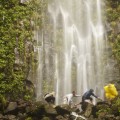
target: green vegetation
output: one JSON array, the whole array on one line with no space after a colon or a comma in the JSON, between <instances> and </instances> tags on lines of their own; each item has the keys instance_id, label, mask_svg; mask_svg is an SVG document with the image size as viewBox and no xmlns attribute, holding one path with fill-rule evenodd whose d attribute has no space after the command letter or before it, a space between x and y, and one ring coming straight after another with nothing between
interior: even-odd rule
<instances>
[{"instance_id":1,"label":"green vegetation","mask_svg":"<svg viewBox=\"0 0 120 120\"><path fill-rule=\"evenodd\" d=\"M21 96L24 90L23 83L24 78L25 80L26 74L26 70L28 69L26 65L27 65L27 61L28 57L26 54L25 43L29 41L32 41L31 19L32 15L32 9L27 3L25 4L19 3L19 1L17 0L4 0L0 1L0 19L1 17L0 24L0 46L1 44L0 53L0 94L4 95L6 97L10 96L13 100L14 99ZM19 59L20 61L16 63L16 59ZM17 52L17 57L15 52ZM14 68L17 66L17 69Z\"/></svg>"},{"instance_id":2,"label":"green vegetation","mask_svg":"<svg viewBox=\"0 0 120 120\"><path fill-rule=\"evenodd\" d=\"M43 31L45 29L49 33L52 26L49 23L47 16L48 16L46 11L47 9L47 4L49 0L28 0L28 2L20 3L19 0L1 0L0 3L0 100L5 103L6 99L12 99L12 100L23 97L23 98L27 100L31 98L33 91L28 89L24 86L24 81L28 76L29 70L34 68L35 63L34 62L34 58L33 43L35 42L33 38L34 34L33 35L33 30L40 31L42 27ZM118 24L119 22L120 24L120 4L119 0L108 0L107 2L107 6L106 10L107 20L110 24L112 28L112 30L108 38L113 48L113 54L115 58L118 62L120 69L120 34L116 32L116 28ZM59 30L57 34L58 40L56 43L57 48L56 48L58 53L60 52L62 48L62 44L59 39L60 39L61 34L63 31ZM47 83L45 83L44 87L46 87Z\"/></svg>"},{"instance_id":3,"label":"green vegetation","mask_svg":"<svg viewBox=\"0 0 120 120\"><path fill-rule=\"evenodd\" d=\"M33 32L36 28L33 26L39 25L40 27L42 26L42 22L44 10L43 8L47 5L45 0L44 3L40 0L29 0L28 2L20 3L19 0L1 0L0 3L0 47L0 95L5 97L3 98L6 99L11 99L13 100L22 97L26 99L30 98L32 92L26 92L30 90L27 90L25 86L24 88L24 82L23 82L27 77L31 66L31 64L33 68L34 58L33 45L32 47L33 41Z\"/></svg>"},{"instance_id":4,"label":"green vegetation","mask_svg":"<svg viewBox=\"0 0 120 120\"><path fill-rule=\"evenodd\" d=\"M118 0L108 0L107 3L106 16L107 14L107 21L110 23L111 27L112 28L110 34L109 32L108 40L110 41L112 48L114 58L117 59L119 68L120 70L120 30L119 26L120 22L120 1Z\"/></svg>"},{"instance_id":5,"label":"green vegetation","mask_svg":"<svg viewBox=\"0 0 120 120\"><path fill-rule=\"evenodd\" d=\"M116 61L117 59L118 66L117 66L119 69L120 71L120 25L119 27L120 23L120 1L118 0L107 0L106 3L106 17L107 21L110 25L111 29L108 34L108 38L109 42L112 47L112 54L113 52L112 56ZM120 113L120 99L118 96L112 103L111 107L111 111L110 109L105 110L108 112L106 113L111 113L117 115L119 115ZM101 108L101 111L106 109Z\"/></svg>"}]
</instances>

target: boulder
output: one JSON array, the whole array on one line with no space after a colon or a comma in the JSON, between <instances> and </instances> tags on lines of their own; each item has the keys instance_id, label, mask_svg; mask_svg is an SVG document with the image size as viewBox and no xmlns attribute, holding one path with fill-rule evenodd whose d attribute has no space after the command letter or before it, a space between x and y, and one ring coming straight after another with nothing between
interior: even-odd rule
<instances>
[{"instance_id":1,"label":"boulder","mask_svg":"<svg viewBox=\"0 0 120 120\"><path fill-rule=\"evenodd\" d=\"M64 117L62 115L58 115L56 118L56 120L64 120Z\"/></svg>"},{"instance_id":2,"label":"boulder","mask_svg":"<svg viewBox=\"0 0 120 120\"><path fill-rule=\"evenodd\" d=\"M61 105L59 105L55 107L56 110L58 114L62 115L66 114L70 114L71 113L71 109L69 105L65 104Z\"/></svg>"},{"instance_id":3,"label":"boulder","mask_svg":"<svg viewBox=\"0 0 120 120\"><path fill-rule=\"evenodd\" d=\"M21 113L19 112L17 116L18 119L19 117L19 120L25 120L27 118L27 114L25 113Z\"/></svg>"},{"instance_id":4,"label":"boulder","mask_svg":"<svg viewBox=\"0 0 120 120\"><path fill-rule=\"evenodd\" d=\"M0 115L0 120L4 119L3 118L3 115L1 113Z\"/></svg>"},{"instance_id":5,"label":"boulder","mask_svg":"<svg viewBox=\"0 0 120 120\"><path fill-rule=\"evenodd\" d=\"M40 120L52 120L48 117L44 117Z\"/></svg>"},{"instance_id":6,"label":"boulder","mask_svg":"<svg viewBox=\"0 0 120 120\"><path fill-rule=\"evenodd\" d=\"M57 111L56 110L52 105L48 104L49 105L45 105L45 113L50 116L56 116L57 115Z\"/></svg>"},{"instance_id":7,"label":"boulder","mask_svg":"<svg viewBox=\"0 0 120 120\"><path fill-rule=\"evenodd\" d=\"M6 110L5 109L5 114L13 114L13 115L17 114L18 110L17 109L17 102L9 102L9 103Z\"/></svg>"},{"instance_id":8,"label":"boulder","mask_svg":"<svg viewBox=\"0 0 120 120\"><path fill-rule=\"evenodd\" d=\"M9 120L17 120L15 115L7 115L8 119Z\"/></svg>"}]
</instances>

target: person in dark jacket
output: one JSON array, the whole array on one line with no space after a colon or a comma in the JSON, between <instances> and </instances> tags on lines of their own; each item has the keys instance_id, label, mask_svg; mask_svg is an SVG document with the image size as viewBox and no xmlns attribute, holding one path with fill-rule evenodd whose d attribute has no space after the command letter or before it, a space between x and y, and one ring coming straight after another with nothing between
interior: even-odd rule
<instances>
[{"instance_id":1,"label":"person in dark jacket","mask_svg":"<svg viewBox=\"0 0 120 120\"><path fill-rule=\"evenodd\" d=\"M95 97L96 98L101 99L99 97L94 94L94 90L92 89L89 90L83 94L82 99L83 104L86 100L90 100L92 104L92 102L93 100L91 96Z\"/></svg>"},{"instance_id":2,"label":"person in dark jacket","mask_svg":"<svg viewBox=\"0 0 120 120\"><path fill-rule=\"evenodd\" d=\"M94 94L94 90L92 89L89 90L83 94L82 98L82 102L81 102L77 104L74 105L76 106L81 104L81 107L84 112L87 106L86 102L87 103L89 103L93 105L93 100L91 96L95 97L96 98L101 100L99 97Z\"/></svg>"},{"instance_id":3,"label":"person in dark jacket","mask_svg":"<svg viewBox=\"0 0 120 120\"><path fill-rule=\"evenodd\" d=\"M100 98L94 94L94 90L92 89L89 90L83 94L82 98L82 102L81 102L77 104L75 104L75 106L81 104L85 104L83 103L88 102L92 104L93 104L93 100L91 96L95 97L96 98L101 100L101 98Z\"/></svg>"}]
</instances>

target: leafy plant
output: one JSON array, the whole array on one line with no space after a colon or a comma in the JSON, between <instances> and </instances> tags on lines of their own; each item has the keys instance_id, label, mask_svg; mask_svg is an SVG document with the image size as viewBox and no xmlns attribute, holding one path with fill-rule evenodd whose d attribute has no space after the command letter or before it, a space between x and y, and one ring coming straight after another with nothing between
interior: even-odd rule
<instances>
[{"instance_id":1,"label":"leafy plant","mask_svg":"<svg viewBox=\"0 0 120 120\"><path fill-rule=\"evenodd\" d=\"M40 21L39 25L40 24L42 24L41 20L42 21L41 12L39 13L37 12L41 11L42 3L42 0L32 0L22 3L21 3L17 0L1 0L0 3L0 47L0 94L2 94L7 98L12 99L16 99L20 97L24 97L30 98L27 96L31 96L31 93L26 92L26 88L24 86L24 82L23 82L27 77L30 67L34 61L33 56L33 51L32 47L33 37L34 24L31 23L39 24L36 21ZM36 17L34 17L35 13L37 13ZM39 6L38 2L41 3ZM27 46L30 45L32 46Z\"/></svg>"},{"instance_id":2,"label":"leafy plant","mask_svg":"<svg viewBox=\"0 0 120 120\"><path fill-rule=\"evenodd\" d=\"M118 28L118 24L120 21L120 14L119 16L120 11L120 7L119 0L114 0L116 1L110 0L107 1L106 14L107 22L109 22L111 24L112 30L110 34L108 35L108 39L111 44L114 58L117 60L119 69L120 69L120 37L119 32L120 32Z\"/></svg>"}]
</instances>

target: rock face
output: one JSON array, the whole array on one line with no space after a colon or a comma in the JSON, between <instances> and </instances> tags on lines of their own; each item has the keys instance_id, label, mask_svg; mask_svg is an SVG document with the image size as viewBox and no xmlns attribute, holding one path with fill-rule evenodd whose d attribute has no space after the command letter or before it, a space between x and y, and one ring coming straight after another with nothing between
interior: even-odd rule
<instances>
[{"instance_id":1,"label":"rock face","mask_svg":"<svg viewBox=\"0 0 120 120\"><path fill-rule=\"evenodd\" d=\"M79 109L74 107L75 108L69 108L71 107L65 104L63 105L58 105L56 106L52 104L48 104L48 103L44 101L32 102L28 102L21 100L16 101L12 102L9 102L4 111L0 111L0 119L3 120L120 120L120 111L119 113L120 104L117 104L116 106L116 101L118 102L120 99L120 98L115 99L117 100L112 101L112 103L111 105L106 102L99 102L94 106L88 103L86 103L84 107L84 111L80 111Z\"/></svg>"},{"instance_id":2,"label":"rock face","mask_svg":"<svg viewBox=\"0 0 120 120\"><path fill-rule=\"evenodd\" d=\"M13 112L14 114L17 108L17 103L15 102L9 102L7 109L6 108L5 113L10 113L8 112L12 113Z\"/></svg>"}]
</instances>

